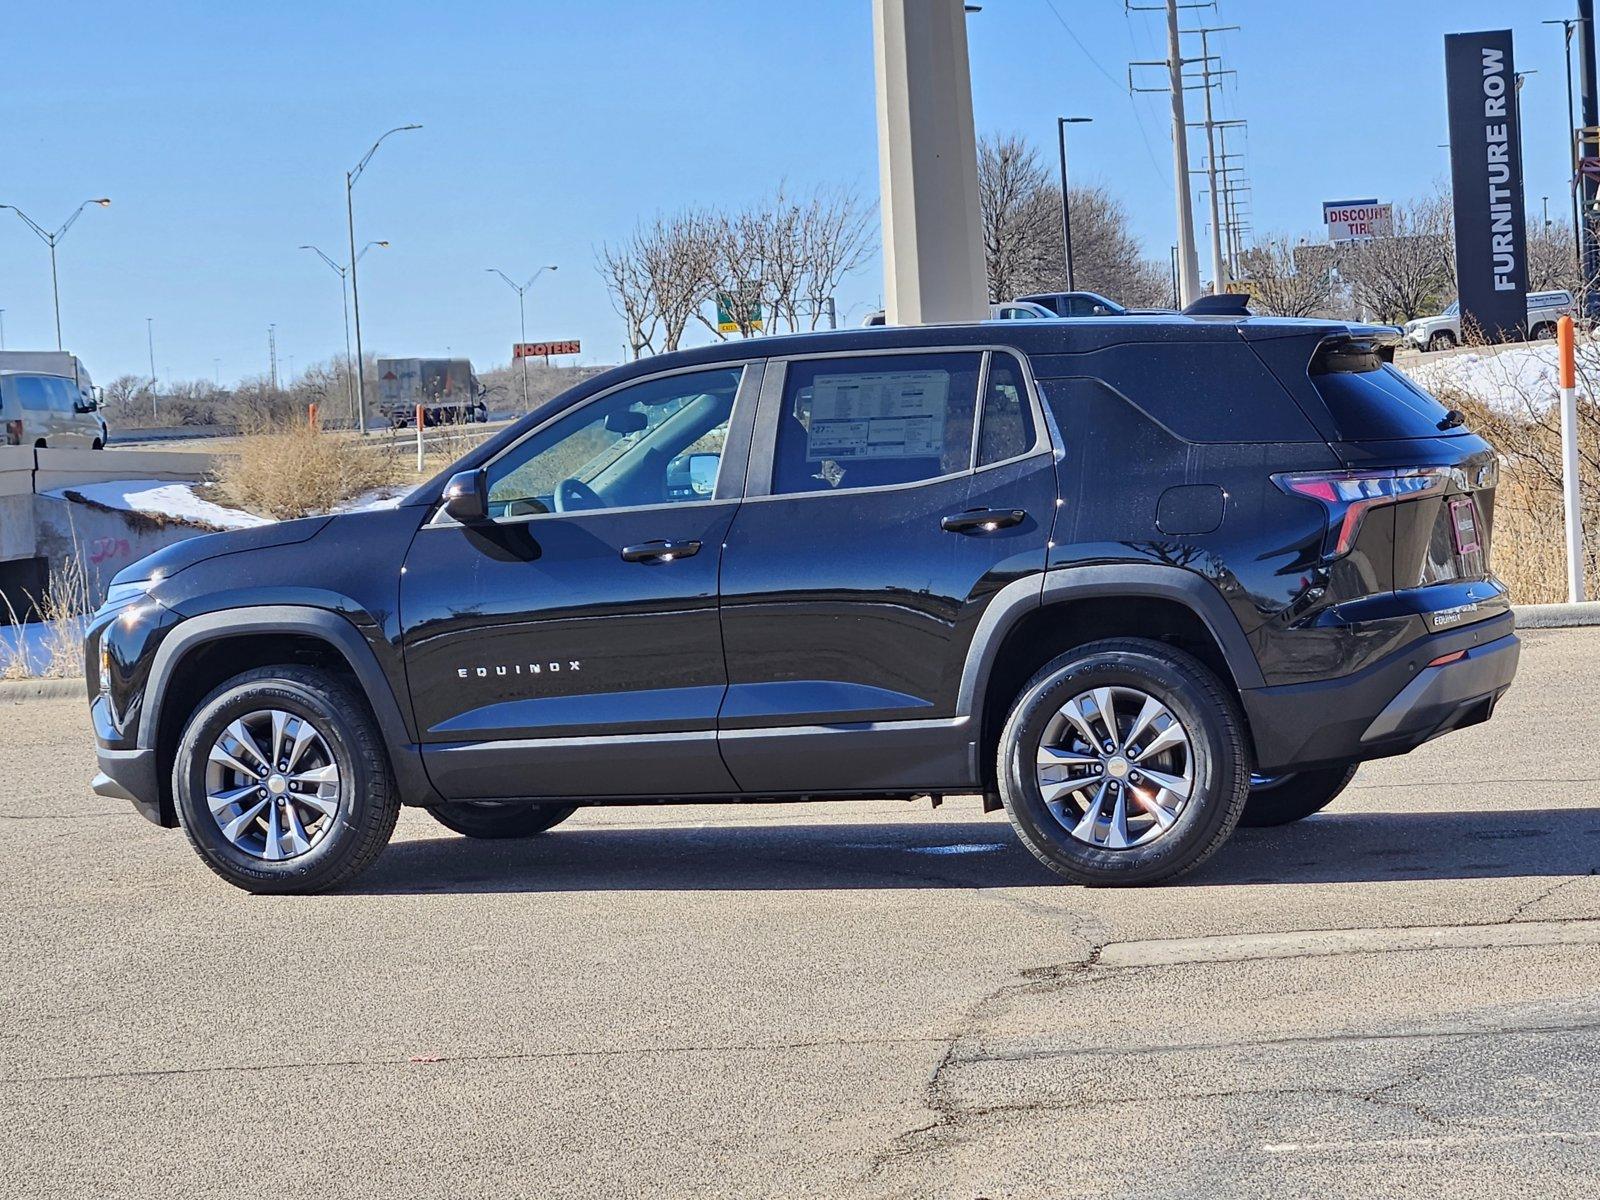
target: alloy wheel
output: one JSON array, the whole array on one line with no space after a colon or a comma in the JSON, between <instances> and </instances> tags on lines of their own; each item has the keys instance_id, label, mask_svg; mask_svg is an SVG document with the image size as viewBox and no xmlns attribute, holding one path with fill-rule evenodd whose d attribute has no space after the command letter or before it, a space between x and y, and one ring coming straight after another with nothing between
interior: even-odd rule
<instances>
[{"instance_id":1,"label":"alloy wheel","mask_svg":"<svg viewBox=\"0 0 1600 1200\"><path fill-rule=\"evenodd\" d=\"M1165 704L1140 689L1112 684L1076 694L1047 723L1037 753L1036 778L1044 803L1057 822L1076 840L1103 849L1124 849L1153 842L1174 826L1194 791L1194 756L1188 730Z\"/></svg>"},{"instance_id":2,"label":"alloy wheel","mask_svg":"<svg viewBox=\"0 0 1600 1200\"><path fill-rule=\"evenodd\" d=\"M206 768L206 802L225 839L242 852L265 861L283 861L309 853L332 829L341 803L340 772L327 740L308 719L281 709L255 711L231 721L211 745Z\"/></svg>"}]
</instances>

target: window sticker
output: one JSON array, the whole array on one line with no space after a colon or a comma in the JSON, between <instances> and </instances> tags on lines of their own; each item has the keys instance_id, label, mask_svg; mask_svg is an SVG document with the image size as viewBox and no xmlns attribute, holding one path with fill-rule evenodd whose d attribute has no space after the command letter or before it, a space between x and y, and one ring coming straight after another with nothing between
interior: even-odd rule
<instances>
[{"instance_id":1,"label":"window sticker","mask_svg":"<svg viewBox=\"0 0 1600 1200\"><path fill-rule=\"evenodd\" d=\"M943 369L856 374L820 375L814 379L806 458L817 463L825 459L942 457L950 376Z\"/></svg>"}]
</instances>

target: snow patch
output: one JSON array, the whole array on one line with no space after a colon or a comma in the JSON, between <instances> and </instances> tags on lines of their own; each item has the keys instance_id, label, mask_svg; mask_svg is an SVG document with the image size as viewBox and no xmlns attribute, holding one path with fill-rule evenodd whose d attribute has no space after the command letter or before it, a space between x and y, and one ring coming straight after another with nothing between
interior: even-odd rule
<instances>
[{"instance_id":1,"label":"snow patch","mask_svg":"<svg viewBox=\"0 0 1600 1200\"><path fill-rule=\"evenodd\" d=\"M1502 413L1524 415L1543 413L1558 400L1558 351L1553 341L1512 346L1500 351L1470 351L1411 362L1400 366L1419 385L1447 402L1451 391L1471 396ZM1600 346L1590 343L1577 348L1577 379L1579 395L1588 395L1587 381L1600 377Z\"/></svg>"},{"instance_id":2,"label":"snow patch","mask_svg":"<svg viewBox=\"0 0 1600 1200\"><path fill-rule=\"evenodd\" d=\"M124 480L98 483L78 484L50 491L46 495L69 500L77 498L108 508L174 519L219 530L232 530L256 527L272 523L266 518L220 504L209 498L206 493L215 489L215 484L148 480Z\"/></svg>"}]
</instances>

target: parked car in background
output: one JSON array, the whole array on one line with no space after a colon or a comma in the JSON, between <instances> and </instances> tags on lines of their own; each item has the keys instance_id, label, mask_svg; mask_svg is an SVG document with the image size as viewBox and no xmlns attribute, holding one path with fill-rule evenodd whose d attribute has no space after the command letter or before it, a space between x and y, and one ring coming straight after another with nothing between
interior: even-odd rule
<instances>
[{"instance_id":1,"label":"parked car in background","mask_svg":"<svg viewBox=\"0 0 1600 1200\"><path fill-rule=\"evenodd\" d=\"M1403 328L1404 341L1419 349L1435 351L1453 348L1462 342L1459 302L1452 302L1439 316L1417 319L1406 323ZM1529 293L1527 300L1528 315L1527 328L1531 339L1547 339L1555 336L1557 322L1561 316L1574 314L1574 298L1566 289Z\"/></svg>"},{"instance_id":2,"label":"parked car in background","mask_svg":"<svg viewBox=\"0 0 1600 1200\"><path fill-rule=\"evenodd\" d=\"M1058 315L1044 306L1026 301L1013 301L1002 303L990 303L989 308L989 320L1024 320L1053 319ZM863 324L867 327L882 326L886 324L886 315L884 310L879 310L868 315Z\"/></svg>"},{"instance_id":3,"label":"parked car in background","mask_svg":"<svg viewBox=\"0 0 1600 1200\"><path fill-rule=\"evenodd\" d=\"M1055 316L1072 318L1118 316L1159 315L1173 315L1178 309L1165 307L1129 308L1100 294L1087 291L1069 291L1029 294L1018 298L1018 302L1033 303L1045 308Z\"/></svg>"},{"instance_id":4,"label":"parked car in background","mask_svg":"<svg viewBox=\"0 0 1600 1200\"><path fill-rule=\"evenodd\" d=\"M1125 306L1096 293L1085 291L1030 294L1019 298L1019 303L1029 303L1042 307L1055 316L1064 317L1120 316L1128 315L1129 311Z\"/></svg>"},{"instance_id":5,"label":"parked car in background","mask_svg":"<svg viewBox=\"0 0 1600 1200\"><path fill-rule=\"evenodd\" d=\"M102 448L108 439L108 428L100 411L100 403L86 369L74 355L63 352L0 351L0 444L40 447Z\"/></svg>"}]
</instances>

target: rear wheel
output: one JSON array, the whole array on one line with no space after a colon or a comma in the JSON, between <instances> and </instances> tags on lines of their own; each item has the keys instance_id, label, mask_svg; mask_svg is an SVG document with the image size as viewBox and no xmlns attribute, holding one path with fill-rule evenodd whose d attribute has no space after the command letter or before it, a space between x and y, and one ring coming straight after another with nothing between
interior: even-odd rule
<instances>
[{"instance_id":1,"label":"rear wheel","mask_svg":"<svg viewBox=\"0 0 1600 1200\"><path fill-rule=\"evenodd\" d=\"M386 845L396 824L399 801L383 740L364 699L324 670L284 665L257 669L229 679L206 697L189 718L180 741L173 770L173 792L181 822L192 845L212 871L239 888L258 893L310 893L341 886L370 864Z\"/></svg>"},{"instance_id":2,"label":"rear wheel","mask_svg":"<svg viewBox=\"0 0 1600 1200\"><path fill-rule=\"evenodd\" d=\"M466 836L483 839L513 839L530 837L546 831L576 812L576 806L481 802L448 802L429 807L428 811L441 825Z\"/></svg>"},{"instance_id":3,"label":"rear wheel","mask_svg":"<svg viewBox=\"0 0 1600 1200\"><path fill-rule=\"evenodd\" d=\"M1052 661L1029 682L1016 702L1000 739L998 771L1004 804L1021 841L1049 868L1072 881L1091 884L1143 884L1168 879L1201 863L1230 836L1248 795L1249 769L1242 718L1234 698L1201 662L1170 645L1141 639L1117 639L1084 645Z\"/></svg>"},{"instance_id":4,"label":"rear wheel","mask_svg":"<svg viewBox=\"0 0 1600 1200\"><path fill-rule=\"evenodd\" d=\"M1275 776L1252 776L1249 796L1239 824L1246 827L1275 827L1299 821L1322 810L1345 790L1356 772L1358 763L1351 763Z\"/></svg>"},{"instance_id":5,"label":"rear wheel","mask_svg":"<svg viewBox=\"0 0 1600 1200\"><path fill-rule=\"evenodd\" d=\"M1556 326L1550 322L1541 322L1533 327L1529 336L1534 340L1546 340L1554 337L1556 333Z\"/></svg>"}]
</instances>

